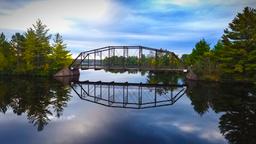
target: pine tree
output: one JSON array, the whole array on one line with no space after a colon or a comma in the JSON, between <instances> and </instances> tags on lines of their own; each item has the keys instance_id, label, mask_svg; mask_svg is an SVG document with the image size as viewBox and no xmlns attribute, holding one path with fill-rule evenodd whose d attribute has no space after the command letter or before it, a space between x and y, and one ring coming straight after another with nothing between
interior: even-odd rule
<instances>
[{"instance_id":1,"label":"pine tree","mask_svg":"<svg viewBox=\"0 0 256 144\"><path fill-rule=\"evenodd\" d=\"M53 47L53 52L52 50L51 58L52 62L51 67L54 73L55 72L56 72L61 69L68 66L71 62L72 60L70 52L67 50L66 49L66 44L63 43L63 41L62 37L58 32L55 36Z\"/></svg>"},{"instance_id":2,"label":"pine tree","mask_svg":"<svg viewBox=\"0 0 256 144\"><path fill-rule=\"evenodd\" d=\"M203 58L205 53L209 52L210 50L210 45L204 40L206 39L201 39L200 41L196 43L195 48L192 49L192 53L190 54L186 54L182 55L181 59L185 65L189 66L193 66L194 65L200 61L202 61Z\"/></svg>"},{"instance_id":3,"label":"pine tree","mask_svg":"<svg viewBox=\"0 0 256 144\"><path fill-rule=\"evenodd\" d=\"M37 63L36 65L37 57L37 51L36 51L38 43L38 40L37 40L35 32L31 29L28 29L26 33L25 34L24 46L25 46L24 54L24 58L23 56L25 63L25 71L28 72L35 72L34 70L36 69Z\"/></svg>"},{"instance_id":4,"label":"pine tree","mask_svg":"<svg viewBox=\"0 0 256 144\"><path fill-rule=\"evenodd\" d=\"M24 58L24 50L25 52L24 44L25 38L22 34L18 33L15 33L12 37L11 41L10 42L11 45L14 53L14 55L16 59L16 61L15 66L16 66L15 70L16 72L20 72L24 71L24 63L25 65L24 61L23 56Z\"/></svg>"},{"instance_id":5,"label":"pine tree","mask_svg":"<svg viewBox=\"0 0 256 144\"><path fill-rule=\"evenodd\" d=\"M7 73L11 73L14 66L13 65L14 58L13 56L13 52L11 48L11 46L7 40L4 34L2 32L0 35L0 71Z\"/></svg>"},{"instance_id":6,"label":"pine tree","mask_svg":"<svg viewBox=\"0 0 256 144\"><path fill-rule=\"evenodd\" d=\"M36 59L37 68L40 70L44 69L48 67L47 65L48 61L48 55L50 54L51 50L50 43L49 41L51 37L51 35L48 35L49 28L48 30L47 27L47 26L43 24L41 20L39 20L41 19L37 20L36 24L33 25L33 29L31 29L35 32L36 36L38 42L36 52Z\"/></svg>"},{"instance_id":7,"label":"pine tree","mask_svg":"<svg viewBox=\"0 0 256 144\"><path fill-rule=\"evenodd\" d=\"M192 64L195 63L195 62L203 57L205 53L210 51L210 47L209 44L204 40L206 39L204 39L200 40L197 44L196 42L195 48L192 50L191 57L190 55L192 62Z\"/></svg>"},{"instance_id":8,"label":"pine tree","mask_svg":"<svg viewBox=\"0 0 256 144\"><path fill-rule=\"evenodd\" d=\"M246 7L242 13L238 13L237 15L229 25L229 28L225 29L222 37L223 47L220 56L221 68L222 74L224 78L231 77L237 80L252 80L252 79L256 80L256 10L252 8Z\"/></svg>"},{"instance_id":9,"label":"pine tree","mask_svg":"<svg viewBox=\"0 0 256 144\"><path fill-rule=\"evenodd\" d=\"M51 35L48 35L49 28L48 30L47 27L47 26L43 24L41 20L37 20L36 23L37 24L34 24L32 28L29 28L25 34L25 40L24 45L25 49L25 53L24 57L26 61L27 70L30 71L39 75L48 75L49 69L49 54L51 53L51 49L50 42Z\"/></svg>"},{"instance_id":10,"label":"pine tree","mask_svg":"<svg viewBox=\"0 0 256 144\"><path fill-rule=\"evenodd\" d=\"M52 35L48 34L49 30L46 25L43 24L41 20L37 20L36 24L32 25L32 27L27 29L27 30L23 35L19 33L15 33L11 38L10 43L2 32L0 35L0 73L5 74L28 74L44 76L48 76L53 74L59 70L63 68L68 66L72 61L71 55L67 49L66 51L66 46L63 42L63 40L60 34L56 34L53 45L50 44L51 36Z\"/></svg>"}]
</instances>

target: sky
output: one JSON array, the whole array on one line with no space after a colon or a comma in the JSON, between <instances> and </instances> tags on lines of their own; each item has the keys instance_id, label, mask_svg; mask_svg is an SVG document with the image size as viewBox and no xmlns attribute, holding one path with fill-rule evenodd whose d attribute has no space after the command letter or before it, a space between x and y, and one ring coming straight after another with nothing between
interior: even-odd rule
<instances>
[{"instance_id":1,"label":"sky","mask_svg":"<svg viewBox=\"0 0 256 144\"><path fill-rule=\"evenodd\" d=\"M179 55L191 52L197 42L203 38L213 47L221 37L224 29L228 27L228 23L230 23L237 13L242 11L245 6L256 8L256 0L176 0L0 0L0 32L4 32L6 36L10 39L11 35L17 32L23 33L36 22L37 19L41 19L43 23L47 25L51 34L60 33L63 37L64 41L74 57L80 52L101 47L112 45L140 45L150 47L167 49L174 52Z\"/></svg>"}]
</instances>

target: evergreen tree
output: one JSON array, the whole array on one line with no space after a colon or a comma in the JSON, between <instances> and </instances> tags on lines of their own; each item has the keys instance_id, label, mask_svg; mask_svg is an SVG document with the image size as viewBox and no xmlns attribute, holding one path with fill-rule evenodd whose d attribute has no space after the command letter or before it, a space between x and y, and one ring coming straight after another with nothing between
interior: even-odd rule
<instances>
[{"instance_id":1,"label":"evergreen tree","mask_svg":"<svg viewBox=\"0 0 256 144\"><path fill-rule=\"evenodd\" d=\"M48 35L48 33L49 29L46 28L47 26L43 24L41 20L38 20L33 26L32 28L29 28L25 34L25 44L24 42L25 49L25 57L27 69L29 71L33 70L33 73L36 73L40 75L48 75L49 69L49 55L51 52L51 48L49 40L50 40L51 36L52 35Z\"/></svg>"},{"instance_id":2,"label":"evergreen tree","mask_svg":"<svg viewBox=\"0 0 256 144\"><path fill-rule=\"evenodd\" d=\"M199 79L208 80L215 80L213 81L219 80L218 68L217 70L216 65L216 64L213 50L210 50L210 45L203 39L196 43L196 44L194 49L193 49L191 54L186 56L186 55L183 56L183 60L187 66L191 66L193 71L194 72L196 73Z\"/></svg>"},{"instance_id":3,"label":"evergreen tree","mask_svg":"<svg viewBox=\"0 0 256 144\"><path fill-rule=\"evenodd\" d=\"M219 52L221 52L223 48L223 44L221 40L219 40L212 50L214 53L219 54L221 53Z\"/></svg>"},{"instance_id":4,"label":"evergreen tree","mask_svg":"<svg viewBox=\"0 0 256 144\"><path fill-rule=\"evenodd\" d=\"M16 65L15 71L18 72L22 72L26 71L24 69L24 58L23 60L25 50L24 45L25 38L22 34L18 33L15 33L12 37L11 41L10 42L11 45L14 53L15 59L16 57L16 62L15 67Z\"/></svg>"},{"instance_id":5,"label":"evergreen tree","mask_svg":"<svg viewBox=\"0 0 256 144\"><path fill-rule=\"evenodd\" d=\"M32 32L33 30L35 34L38 42L35 53L36 55L36 64L38 69L41 70L47 70L48 68L48 55L50 54L51 50L50 43L49 41L51 37L51 35L48 35L49 28L48 30L47 27L47 26L43 24L41 20L37 20L36 24L33 25L33 27Z\"/></svg>"},{"instance_id":6,"label":"evergreen tree","mask_svg":"<svg viewBox=\"0 0 256 144\"><path fill-rule=\"evenodd\" d=\"M210 47L209 44L204 40L206 39L204 39L200 40L197 44L196 42L195 49L194 47L190 56L191 62L192 64L196 63L196 61L201 59L203 58L205 53L210 51Z\"/></svg>"},{"instance_id":7,"label":"evergreen tree","mask_svg":"<svg viewBox=\"0 0 256 144\"><path fill-rule=\"evenodd\" d=\"M63 41L62 37L58 32L55 36L53 47L52 53L51 56L51 67L53 72L56 72L61 69L68 66L72 61L71 55L69 51L67 50L66 49L66 44L63 43Z\"/></svg>"},{"instance_id":8,"label":"evergreen tree","mask_svg":"<svg viewBox=\"0 0 256 144\"><path fill-rule=\"evenodd\" d=\"M11 73L11 71L13 67L13 63L14 59L13 56L13 52L11 48L11 46L7 40L6 39L5 35L2 32L0 35L0 71L4 72L5 73L9 73L7 74Z\"/></svg>"},{"instance_id":9,"label":"evergreen tree","mask_svg":"<svg viewBox=\"0 0 256 144\"><path fill-rule=\"evenodd\" d=\"M229 25L229 28L225 29L222 38L223 46L222 50L220 54L220 63L223 78L233 78L236 80L256 80L256 10L252 8L246 7L242 13L238 13L237 15Z\"/></svg>"},{"instance_id":10,"label":"evergreen tree","mask_svg":"<svg viewBox=\"0 0 256 144\"><path fill-rule=\"evenodd\" d=\"M192 66L199 62L203 60L205 56L205 53L210 52L210 48L209 44L204 40L206 39L204 39L200 40L200 41L196 43L195 48L194 47L191 54L186 54L182 55L181 59L186 66Z\"/></svg>"},{"instance_id":11,"label":"evergreen tree","mask_svg":"<svg viewBox=\"0 0 256 144\"><path fill-rule=\"evenodd\" d=\"M34 71L36 68L37 54L36 47L38 44L38 40L37 40L35 32L31 29L28 29L26 33L25 34L24 46L25 46L24 56L25 64L25 71L28 72L36 72Z\"/></svg>"},{"instance_id":12,"label":"evergreen tree","mask_svg":"<svg viewBox=\"0 0 256 144\"><path fill-rule=\"evenodd\" d=\"M187 66L189 66L191 64L190 55L191 54L183 54L181 57L181 61Z\"/></svg>"},{"instance_id":13,"label":"evergreen tree","mask_svg":"<svg viewBox=\"0 0 256 144\"><path fill-rule=\"evenodd\" d=\"M53 74L64 67L66 67L72 62L71 54L66 50L66 46L63 42L62 38L59 33L55 37L53 46L50 45L51 36L52 35L48 34L49 30L46 25L43 24L41 20L37 20L35 24L30 28L28 28L24 35L20 34L21 33L16 33L11 37L11 41L8 41L3 33L0 34L0 73L5 74L28 74L44 76L48 76Z\"/></svg>"}]
</instances>

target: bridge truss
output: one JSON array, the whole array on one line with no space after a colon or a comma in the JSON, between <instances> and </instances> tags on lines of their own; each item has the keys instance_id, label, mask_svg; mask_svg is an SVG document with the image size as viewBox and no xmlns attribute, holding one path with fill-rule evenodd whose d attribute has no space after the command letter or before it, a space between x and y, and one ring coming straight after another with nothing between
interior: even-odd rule
<instances>
[{"instance_id":1,"label":"bridge truss","mask_svg":"<svg viewBox=\"0 0 256 144\"><path fill-rule=\"evenodd\" d=\"M110 46L106 47L81 52L68 68L72 69L83 69L81 70L90 69L103 69L124 70L155 70L184 71L183 65L179 58L172 52L166 50L150 48L142 46Z\"/></svg>"}]
</instances>

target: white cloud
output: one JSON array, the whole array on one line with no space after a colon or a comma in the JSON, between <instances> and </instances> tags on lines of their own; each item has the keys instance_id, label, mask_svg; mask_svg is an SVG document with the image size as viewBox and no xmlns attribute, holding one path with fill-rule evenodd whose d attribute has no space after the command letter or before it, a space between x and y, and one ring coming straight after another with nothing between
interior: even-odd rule
<instances>
[{"instance_id":1,"label":"white cloud","mask_svg":"<svg viewBox=\"0 0 256 144\"><path fill-rule=\"evenodd\" d=\"M100 41L92 40L88 40L84 39L86 40L66 40L67 46L69 50L72 50L72 56L73 58L77 57L79 53L85 51L93 49L102 47L112 45L122 45L122 44L111 41Z\"/></svg>"},{"instance_id":2,"label":"white cloud","mask_svg":"<svg viewBox=\"0 0 256 144\"><path fill-rule=\"evenodd\" d=\"M177 128L178 129L183 132L188 133L194 134L200 138L204 139L208 141L215 142L217 141L226 142L226 141L223 135L219 132L217 127L214 126L217 124L217 123L213 125L211 123L206 125L200 123L193 123L186 121L179 121L173 122L169 121L167 122L158 122L157 125L164 127L173 126Z\"/></svg>"},{"instance_id":3,"label":"white cloud","mask_svg":"<svg viewBox=\"0 0 256 144\"><path fill-rule=\"evenodd\" d=\"M62 116L59 118L55 116L51 115L48 115L48 118L52 121L68 121L73 119L77 116L74 115Z\"/></svg>"},{"instance_id":4,"label":"white cloud","mask_svg":"<svg viewBox=\"0 0 256 144\"><path fill-rule=\"evenodd\" d=\"M159 3L157 4L163 5L170 4L182 6L189 5L194 5L199 3L201 1L199 0L159 0L155 2Z\"/></svg>"},{"instance_id":5,"label":"white cloud","mask_svg":"<svg viewBox=\"0 0 256 144\"><path fill-rule=\"evenodd\" d=\"M178 27L189 30L201 31L204 30L210 31L211 30L221 30L228 26L228 22L231 21L231 20L227 18L223 18L223 19L214 20L214 22L212 19L204 20L192 21L183 23L178 26Z\"/></svg>"},{"instance_id":6,"label":"white cloud","mask_svg":"<svg viewBox=\"0 0 256 144\"><path fill-rule=\"evenodd\" d=\"M198 28L198 32L192 31L186 31L188 32L180 31L170 31L168 34L167 32L163 33L158 32L144 33L121 32L109 31L104 30L106 29L94 30L87 30L87 32L79 31L73 31L73 33L69 33L65 34L68 35L74 39L81 40L93 40L93 41L101 39L109 40L110 39L121 39L140 40L160 41L178 41L191 40L195 38L196 37L201 37L202 32L200 32L199 27L194 26L194 29ZM178 26L179 30L188 26L185 24L182 26ZM165 27L166 29L170 29L172 28ZM191 27L192 27L192 25L188 25Z\"/></svg>"},{"instance_id":7,"label":"white cloud","mask_svg":"<svg viewBox=\"0 0 256 144\"><path fill-rule=\"evenodd\" d=\"M148 9L143 8L141 9L132 9L131 7L113 0L78 0L74 1L66 0L42 0L32 1L26 4L22 3L17 6L11 6L13 9L1 8L1 0L0 1L0 30L11 32L25 30L39 18L49 27L52 33L60 32L72 53L76 56L80 50L81 51L88 49L100 47L108 45L147 45L148 43L156 47L160 46L166 48L173 46L171 45L162 46L163 43L176 42L182 43L197 40L203 38L218 39L223 30L234 16L229 14L222 17L215 15L216 11L201 10L200 5L205 5L220 4L220 0L215 1L211 0L207 2L199 0L158 0L144 3L146 4ZM191 12L191 17L185 19L181 21L175 21L177 11L181 11L181 7L183 12ZM236 2L224 2L224 5L252 4L251 0L244 2L240 2L237 0L233 0ZM163 15L170 13L170 19L164 19L161 15L152 16L151 12L159 14L167 10L168 12ZM193 6L200 9L193 9L196 11L190 11L192 10L186 6ZM235 15L237 11L237 7L233 9ZM186 51L181 51L177 48L177 52L183 53ZM187 49L192 49L194 43L190 44L193 45ZM9 6L6 2L3 6ZM145 13L141 13L138 11L146 11ZM182 47L181 44L175 47ZM177 17L182 16L177 13Z\"/></svg>"},{"instance_id":8,"label":"white cloud","mask_svg":"<svg viewBox=\"0 0 256 144\"><path fill-rule=\"evenodd\" d=\"M179 123L173 123L173 127L174 126L181 130L182 131L190 133L194 132L199 131L202 129L194 125L190 124L186 124L182 123L183 124Z\"/></svg>"},{"instance_id":9,"label":"white cloud","mask_svg":"<svg viewBox=\"0 0 256 144\"><path fill-rule=\"evenodd\" d=\"M194 6L210 4L211 5L220 5L231 6L238 5L239 6L244 5L249 5L247 6L254 5L254 7L256 3L255 0L234 0L230 1L216 0L206 0L208 1L204 0L157 0L155 1L154 2L154 3L159 5L160 6L170 5L171 3L171 5L184 6L189 6L194 7Z\"/></svg>"},{"instance_id":10,"label":"white cloud","mask_svg":"<svg viewBox=\"0 0 256 144\"><path fill-rule=\"evenodd\" d=\"M5 15L0 15L1 22L0 24L0 28L11 29L19 29L24 30L29 27L39 18L43 20L43 22L47 24L49 28L56 32L72 31L72 27L74 24L73 20L77 20L89 23L97 24L108 23L115 16L118 11L116 4L109 0L92 0L94 1L84 0L71 1L69 0L46 0L44 1L36 1L29 3L23 7L17 8L10 11L5 11Z\"/></svg>"},{"instance_id":11,"label":"white cloud","mask_svg":"<svg viewBox=\"0 0 256 144\"><path fill-rule=\"evenodd\" d=\"M204 139L206 139L210 141L215 142L217 140L222 141L226 141L223 136L224 135L221 135L219 131L213 130L208 130L210 131L206 131L200 134L202 135L198 136Z\"/></svg>"}]
</instances>

